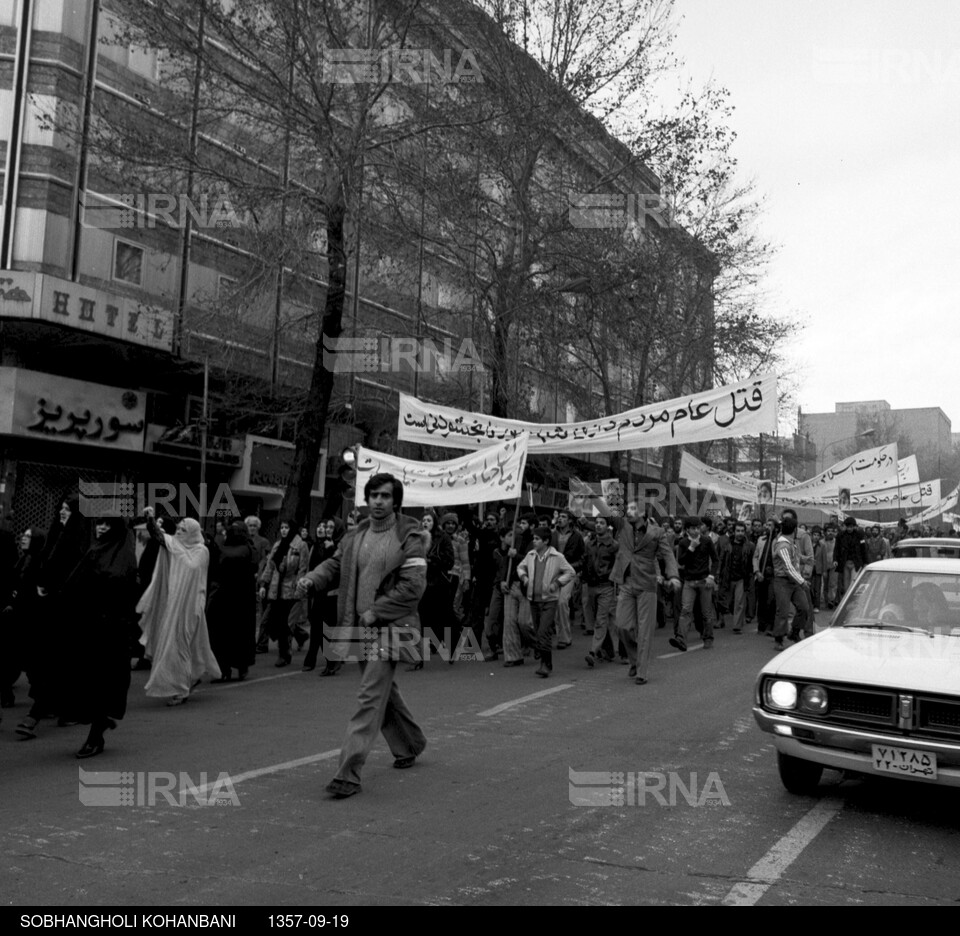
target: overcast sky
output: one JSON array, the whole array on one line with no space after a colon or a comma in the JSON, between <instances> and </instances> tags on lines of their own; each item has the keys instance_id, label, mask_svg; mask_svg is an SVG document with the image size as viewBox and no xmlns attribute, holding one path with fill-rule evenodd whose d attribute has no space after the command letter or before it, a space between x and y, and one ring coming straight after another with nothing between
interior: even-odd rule
<instances>
[{"instance_id":1,"label":"overcast sky","mask_svg":"<svg viewBox=\"0 0 960 936\"><path fill-rule=\"evenodd\" d=\"M735 106L736 152L744 177L754 176L769 203L762 232L781 247L770 274L771 309L795 313L806 321L805 331L789 352L799 371L797 402L808 412L832 412L836 401L886 399L894 408L940 406L960 432L960 91L960 1L943 0L675 0L680 20L676 49L686 62L685 71L699 83L711 76L729 88Z\"/></svg>"}]
</instances>

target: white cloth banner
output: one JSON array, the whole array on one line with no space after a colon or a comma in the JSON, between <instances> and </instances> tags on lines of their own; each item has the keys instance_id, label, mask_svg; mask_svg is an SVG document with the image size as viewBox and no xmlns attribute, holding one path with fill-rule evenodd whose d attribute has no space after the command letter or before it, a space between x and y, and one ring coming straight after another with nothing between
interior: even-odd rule
<instances>
[{"instance_id":1,"label":"white cloth banner","mask_svg":"<svg viewBox=\"0 0 960 936\"><path fill-rule=\"evenodd\" d=\"M911 526L915 524L937 521L943 513L954 510L960 498L960 486L956 487L937 503L935 503L918 514L907 518L908 522Z\"/></svg>"},{"instance_id":2,"label":"white cloth banner","mask_svg":"<svg viewBox=\"0 0 960 936\"><path fill-rule=\"evenodd\" d=\"M356 485L359 498L367 481L374 473L387 472L397 476L404 485L403 505L414 507L436 507L514 499L522 495L522 481L528 449L528 436L524 433L518 437L456 459L434 462L415 461L358 447Z\"/></svg>"},{"instance_id":3,"label":"white cloth banner","mask_svg":"<svg viewBox=\"0 0 960 936\"><path fill-rule=\"evenodd\" d=\"M689 396L634 409L617 415L574 423L544 424L501 418L425 402L404 393L400 393L398 439L411 442L461 449L479 449L529 432L531 453L576 453L605 452L659 447L777 431L776 375L772 373L736 384L717 388Z\"/></svg>"},{"instance_id":4,"label":"white cloth banner","mask_svg":"<svg viewBox=\"0 0 960 936\"><path fill-rule=\"evenodd\" d=\"M896 485L896 474L893 475L893 486L864 490L854 485L858 478L848 487L835 486L809 490L805 489L803 484L794 486L776 485L771 481L759 481L749 476L733 473L707 465L686 452L681 454L680 479L692 488L711 491L720 496L761 504L820 508L828 511L849 510L921 508L940 499L940 481ZM915 455L900 461L901 476L909 476L916 467Z\"/></svg>"},{"instance_id":5,"label":"white cloth banner","mask_svg":"<svg viewBox=\"0 0 960 936\"><path fill-rule=\"evenodd\" d=\"M927 506L935 504L941 500L941 485L940 478L932 481L873 491L850 492L849 504L843 508L846 510L923 509Z\"/></svg>"},{"instance_id":6,"label":"white cloth banner","mask_svg":"<svg viewBox=\"0 0 960 936\"><path fill-rule=\"evenodd\" d=\"M871 490L897 486L899 465L896 442L864 451L838 462L815 477L804 481L790 488L791 495L808 495L813 494L838 496L840 489L857 490Z\"/></svg>"}]
</instances>

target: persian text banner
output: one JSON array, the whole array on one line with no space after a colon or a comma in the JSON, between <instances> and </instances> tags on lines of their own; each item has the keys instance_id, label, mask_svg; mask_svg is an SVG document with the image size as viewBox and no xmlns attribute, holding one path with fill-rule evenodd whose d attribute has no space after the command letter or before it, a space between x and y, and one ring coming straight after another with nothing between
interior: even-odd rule
<instances>
[{"instance_id":1,"label":"persian text banner","mask_svg":"<svg viewBox=\"0 0 960 936\"><path fill-rule=\"evenodd\" d=\"M530 432L530 453L580 453L616 451L667 446L777 431L776 375L772 373L739 383L597 419L573 423L543 424L501 418L425 402L404 393L400 394L398 439L406 441L460 449L479 449Z\"/></svg>"},{"instance_id":2,"label":"persian text banner","mask_svg":"<svg viewBox=\"0 0 960 936\"><path fill-rule=\"evenodd\" d=\"M363 487L373 474L387 471L400 479L404 486L403 505L412 507L441 506L515 499L522 494L521 486L528 448L528 435L523 435L456 459L434 462L414 461L360 447L357 458L357 484L358 501L362 499Z\"/></svg>"}]
</instances>

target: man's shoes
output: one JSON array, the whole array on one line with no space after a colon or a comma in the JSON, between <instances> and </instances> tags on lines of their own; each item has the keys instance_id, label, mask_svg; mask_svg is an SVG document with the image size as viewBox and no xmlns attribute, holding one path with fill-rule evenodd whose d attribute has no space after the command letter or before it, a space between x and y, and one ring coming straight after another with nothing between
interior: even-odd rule
<instances>
[{"instance_id":1,"label":"man's shoes","mask_svg":"<svg viewBox=\"0 0 960 936\"><path fill-rule=\"evenodd\" d=\"M27 715L15 728L15 733L25 739L32 739L37 737L36 730L38 724L38 720Z\"/></svg>"},{"instance_id":2,"label":"man's shoes","mask_svg":"<svg viewBox=\"0 0 960 936\"><path fill-rule=\"evenodd\" d=\"M742 628L733 628L732 631L733 634L742 634Z\"/></svg>"},{"instance_id":3,"label":"man's shoes","mask_svg":"<svg viewBox=\"0 0 960 936\"><path fill-rule=\"evenodd\" d=\"M335 778L325 787L326 792L336 799L343 799L361 792L361 785L359 784Z\"/></svg>"},{"instance_id":4,"label":"man's shoes","mask_svg":"<svg viewBox=\"0 0 960 936\"><path fill-rule=\"evenodd\" d=\"M305 664L301 667L303 672L312 672L315 668L315 664Z\"/></svg>"},{"instance_id":5,"label":"man's shoes","mask_svg":"<svg viewBox=\"0 0 960 936\"><path fill-rule=\"evenodd\" d=\"M617 663L625 665L629 663L629 658L625 657L618 657L617 659Z\"/></svg>"},{"instance_id":6,"label":"man's shoes","mask_svg":"<svg viewBox=\"0 0 960 936\"><path fill-rule=\"evenodd\" d=\"M635 677L635 685L643 685L647 684L648 680L643 677Z\"/></svg>"},{"instance_id":7,"label":"man's shoes","mask_svg":"<svg viewBox=\"0 0 960 936\"><path fill-rule=\"evenodd\" d=\"M566 642L558 642L557 647L558 650L569 648L572 644L572 642L568 641Z\"/></svg>"},{"instance_id":8,"label":"man's shoes","mask_svg":"<svg viewBox=\"0 0 960 936\"><path fill-rule=\"evenodd\" d=\"M420 670L422 670L424 665L423 661L417 661L405 667L405 672L414 672Z\"/></svg>"},{"instance_id":9,"label":"man's shoes","mask_svg":"<svg viewBox=\"0 0 960 936\"><path fill-rule=\"evenodd\" d=\"M265 646L256 646L256 654L265 654L269 652L269 648Z\"/></svg>"},{"instance_id":10,"label":"man's shoes","mask_svg":"<svg viewBox=\"0 0 960 936\"><path fill-rule=\"evenodd\" d=\"M669 645L677 649L682 652L686 652L687 648L686 642L680 637L674 636L669 639Z\"/></svg>"},{"instance_id":11,"label":"man's shoes","mask_svg":"<svg viewBox=\"0 0 960 936\"><path fill-rule=\"evenodd\" d=\"M637 676L637 669L636 665L631 665L628 671L628 678L633 678Z\"/></svg>"},{"instance_id":12,"label":"man's shoes","mask_svg":"<svg viewBox=\"0 0 960 936\"><path fill-rule=\"evenodd\" d=\"M541 664L535 672L538 677L545 678L550 675L550 671L542 661Z\"/></svg>"},{"instance_id":13,"label":"man's shoes","mask_svg":"<svg viewBox=\"0 0 960 936\"><path fill-rule=\"evenodd\" d=\"M713 645L713 639L707 639L703 641L703 649L707 650L708 649L712 649Z\"/></svg>"},{"instance_id":14,"label":"man's shoes","mask_svg":"<svg viewBox=\"0 0 960 936\"><path fill-rule=\"evenodd\" d=\"M328 661L324 669L320 673L319 675L324 677L336 675L339 671L343 664L341 661L333 662L332 663Z\"/></svg>"},{"instance_id":15,"label":"man's shoes","mask_svg":"<svg viewBox=\"0 0 960 936\"><path fill-rule=\"evenodd\" d=\"M167 701L166 706L171 707L178 706L184 704L187 700L188 697L185 695L175 695Z\"/></svg>"},{"instance_id":16,"label":"man's shoes","mask_svg":"<svg viewBox=\"0 0 960 936\"><path fill-rule=\"evenodd\" d=\"M488 650L483 653L483 662L490 662L495 661L498 657L498 653L494 650Z\"/></svg>"},{"instance_id":17,"label":"man's shoes","mask_svg":"<svg viewBox=\"0 0 960 936\"><path fill-rule=\"evenodd\" d=\"M79 723L77 721L61 717L62 718L58 718L57 725L59 727L76 727Z\"/></svg>"},{"instance_id":18,"label":"man's shoes","mask_svg":"<svg viewBox=\"0 0 960 936\"><path fill-rule=\"evenodd\" d=\"M505 661L503 664L504 667L513 667L520 666L524 665L524 661L522 658L518 660L509 661Z\"/></svg>"},{"instance_id":19,"label":"man's shoes","mask_svg":"<svg viewBox=\"0 0 960 936\"><path fill-rule=\"evenodd\" d=\"M275 667L280 668L290 665L292 661L292 657L282 657L275 662Z\"/></svg>"},{"instance_id":20,"label":"man's shoes","mask_svg":"<svg viewBox=\"0 0 960 936\"><path fill-rule=\"evenodd\" d=\"M585 659L587 665L591 668L595 667L596 659L595 654L591 651L586 654Z\"/></svg>"},{"instance_id":21,"label":"man's shoes","mask_svg":"<svg viewBox=\"0 0 960 936\"><path fill-rule=\"evenodd\" d=\"M614 662L615 657L610 655L601 653L595 654L595 659L600 662L606 662L604 663Z\"/></svg>"},{"instance_id":22,"label":"man's shoes","mask_svg":"<svg viewBox=\"0 0 960 936\"><path fill-rule=\"evenodd\" d=\"M393 767L397 769L405 769L413 766L418 755L408 755L410 756L399 757L394 759Z\"/></svg>"}]
</instances>

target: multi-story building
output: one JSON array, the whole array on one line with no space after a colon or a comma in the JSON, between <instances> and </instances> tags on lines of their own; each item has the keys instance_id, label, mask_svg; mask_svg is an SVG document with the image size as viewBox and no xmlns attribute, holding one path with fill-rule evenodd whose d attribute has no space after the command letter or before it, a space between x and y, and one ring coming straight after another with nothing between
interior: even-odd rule
<instances>
[{"instance_id":1,"label":"multi-story building","mask_svg":"<svg viewBox=\"0 0 960 936\"><path fill-rule=\"evenodd\" d=\"M92 142L92 113L116 107L140 116L145 132L156 128L168 67L161 51L126 44L123 24L110 0L0 0L0 136L3 197L0 233L0 515L12 515L17 528L50 524L59 496L79 481L142 482L207 481L209 490L228 483L242 512L276 512L292 452L294 418L272 401L303 393L315 363L318 315L328 287L322 237L316 237L316 263L292 276L281 266L267 284L250 287L251 246L228 201L154 197L133 186L118 191ZM455 269L455 257L425 241L421 238L392 257L360 241L359 270L349 270L345 322L348 334L400 336L454 343L466 336L487 356L476 299ZM387 448L395 438L396 392L402 388L429 398L445 375L416 375L407 370L338 375L324 448L331 456L318 469L314 515L332 506L322 496L338 476L336 453L362 438L374 448ZM612 163L622 165L630 156L597 122L572 109L578 134L561 133L551 142L542 185L550 189L549 171L572 166L585 188ZM550 362L539 361L527 408L548 420L574 418ZM201 144L223 152L223 159L248 162L249 128L200 132ZM637 166L616 181L620 192L656 192L659 182L646 167ZM489 406L488 380L472 372L457 403L481 410ZM474 8L447 35L487 29ZM620 378L618 406L630 405L630 389ZM423 28L425 36L447 27L433 18ZM523 340L536 340L536 329L526 328Z\"/></svg>"}]
</instances>

